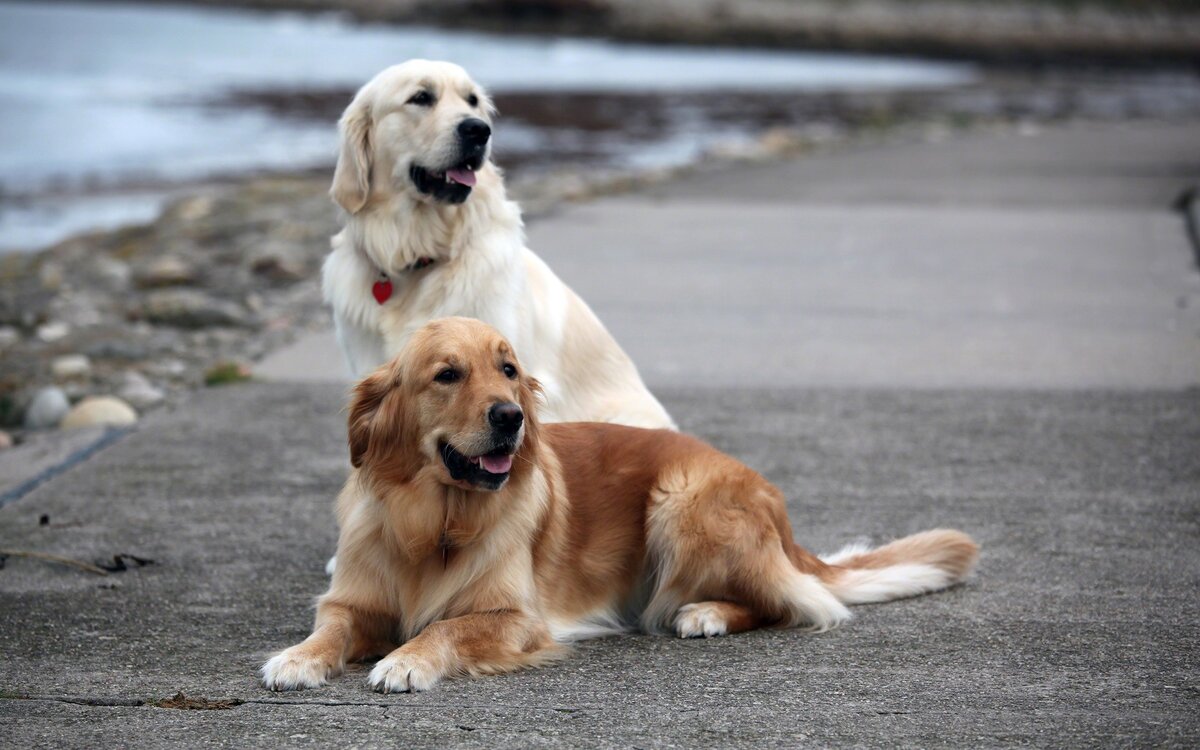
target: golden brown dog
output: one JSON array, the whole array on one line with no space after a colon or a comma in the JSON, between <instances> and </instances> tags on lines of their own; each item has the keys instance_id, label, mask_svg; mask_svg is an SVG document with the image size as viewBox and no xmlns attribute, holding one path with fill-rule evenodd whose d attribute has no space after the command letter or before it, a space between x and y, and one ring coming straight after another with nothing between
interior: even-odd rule
<instances>
[{"instance_id":1,"label":"golden brown dog","mask_svg":"<svg viewBox=\"0 0 1200 750\"><path fill-rule=\"evenodd\" d=\"M384 655L369 674L370 686L384 692L426 690L448 675L499 673L545 662L560 653L558 643L638 623L649 631L670 629L682 637L715 636L766 626L832 628L850 616L845 604L883 601L940 589L962 580L975 562L978 546L961 531L926 531L873 550L853 547L823 561L794 543L782 495L757 472L693 438L669 431L595 423L539 424L536 415L538 384L524 372L509 344L493 329L473 319L449 318L432 322L417 332L399 357L357 385L349 412L349 440L353 471L338 500L339 562L328 591L319 599L314 632L307 640L274 656L262 667L263 683L270 689L318 687L350 661Z\"/></svg>"}]
</instances>

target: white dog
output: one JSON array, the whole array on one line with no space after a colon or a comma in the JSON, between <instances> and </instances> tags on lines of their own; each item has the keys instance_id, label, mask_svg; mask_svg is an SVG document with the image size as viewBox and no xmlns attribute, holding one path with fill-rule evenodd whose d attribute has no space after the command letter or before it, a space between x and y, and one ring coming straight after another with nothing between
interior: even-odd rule
<instances>
[{"instance_id":1,"label":"white dog","mask_svg":"<svg viewBox=\"0 0 1200 750\"><path fill-rule=\"evenodd\" d=\"M345 210L345 228L332 239L333 249L323 268L323 294L333 309L338 338L355 377L362 377L401 351L412 334L433 319L454 316L477 318L497 328L512 344L544 391L543 421L609 421L634 426L675 429L670 416L643 383L635 367L588 306L525 246L519 206L507 200L500 171L489 161L492 105L486 93L462 68L449 63L413 60L384 70L358 92L340 120L341 148L330 195Z\"/></svg>"}]
</instances>

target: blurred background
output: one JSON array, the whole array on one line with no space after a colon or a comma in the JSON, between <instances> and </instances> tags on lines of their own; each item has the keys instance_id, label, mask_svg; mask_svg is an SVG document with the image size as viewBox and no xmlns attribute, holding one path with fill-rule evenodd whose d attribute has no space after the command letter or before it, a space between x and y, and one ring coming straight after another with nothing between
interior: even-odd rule
<instances>
[{"instance_id":1,"label":"blurred background","mask_svg":"<svg viewBox=\"0 0 1200 750\"><path fill-rule=\"evenodd\" d=\"M500 110L494 153L533 226L568 202L629 192L730 165L782 162L855 144L897 141L935 143L978 132L1032 133L1055 123L1200 123L1200 12L1187 0L1075 0L995 3L982 0L878 0L851 2L784 0L236 0L216 2L25 2L0 3L0 420L6 444L59 422L69 405L88 395L116 396L136 414L155 408L174 392L245 377L263 357L328 326L315 280L337 218L325 194L335 154L336 120L356 88L385 66L414 57L453 60L491 89ZM625 309L617 334L636 337L636 313ZM651 343L632 341L638 359Z\"/></svg>"}]
</instances>

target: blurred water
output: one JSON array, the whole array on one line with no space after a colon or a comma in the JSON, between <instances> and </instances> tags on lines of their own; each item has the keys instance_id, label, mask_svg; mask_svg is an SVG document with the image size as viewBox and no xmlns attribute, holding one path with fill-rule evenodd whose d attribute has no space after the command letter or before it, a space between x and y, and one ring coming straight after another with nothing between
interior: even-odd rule
<instances>
[{"instance_id":1,"label":"blurred water","mask_svg":"<svg viewBox=\"0 0 1200 750\"><path fill-rule=\"evenodd\" d=\"M972 76L968 67L900 59L828 54L800 54L613 44L600 41L499 36L424 28L355 25L339 17L139 5L0 2L0 248L33 248L76 230L152 217L160 184L269 169L306 168L330 162L334 151L334 124L277 117L266 110L211 106L230 91L355 88L384 66L413 57L454 60L495 91L548 90L592 91L753 89L818 90L936 87L961 83Z\"/></svg>"}]
</instances>

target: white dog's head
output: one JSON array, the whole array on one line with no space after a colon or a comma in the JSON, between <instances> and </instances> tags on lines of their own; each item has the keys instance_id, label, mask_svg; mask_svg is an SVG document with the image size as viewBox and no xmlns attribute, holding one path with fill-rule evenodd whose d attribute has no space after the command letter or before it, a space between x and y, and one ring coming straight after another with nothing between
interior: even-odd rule
<instances>
[{"instance_id":1,"label":"white dog's head","mask_svg":"<svg viewBox=\"0 0 1200 750\"><path fill-rule=\"evenodd\" d=\"M408 190L421 200L455 204L467 201L476 182L475 172L488 162L493 106L485 91L459 66L444 62L412 60L386 69L360 89L340 120L341 146L331 191L332 198L351 215L361 211L374 197L385 198Z\"/></svg>"}]
</instances>

